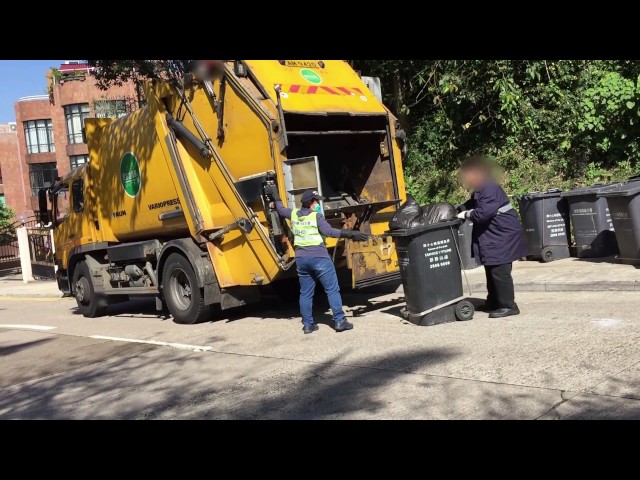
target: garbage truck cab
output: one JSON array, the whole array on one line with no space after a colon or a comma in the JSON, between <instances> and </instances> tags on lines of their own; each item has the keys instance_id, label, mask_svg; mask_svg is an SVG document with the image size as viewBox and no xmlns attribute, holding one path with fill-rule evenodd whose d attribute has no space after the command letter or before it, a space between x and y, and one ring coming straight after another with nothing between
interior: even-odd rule
<instances>
[{"instance_id":1,"label":"garbage truck cab","mask_svg":"<svg viewBox=\"0 0 640 480\"><path fill-rule=\"evenodd\" d=\"M396 120L345 61L333 60L225 60L218 74L203 75L203 69L193 69L179 81L155 81L145 84L146 106L120 119L86 119L85 130L90 160L56 183L41 196L41 212L47 209L47 196L52 206L58 285L63 292L75 296L81 313L90 317L104 314L106 306L134 295L155 296L158 308L166 306L178 323L194 323L210 317L213 307L230 308L259 300L261 287L295 275L295 254L290 226L274 212L264 186L275 184L286 207L300 207L299 198L306 189L315 189L327 199L321 204L325 216L333 227L360 230L373 235L368 241L325 239L338 271L351 287L359 288L400 279L394 243L384 232L399 204L405 199L401 152L403 136Z\"/></svg>"}]
</instances>

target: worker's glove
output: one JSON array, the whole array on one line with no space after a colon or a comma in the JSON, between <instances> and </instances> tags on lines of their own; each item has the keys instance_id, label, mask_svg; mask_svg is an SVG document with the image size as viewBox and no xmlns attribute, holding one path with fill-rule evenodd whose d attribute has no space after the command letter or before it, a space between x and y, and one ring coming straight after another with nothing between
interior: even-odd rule
<instances>
[{"instance_id":1,"label":"worker's glove","mask_svg":"<svg viewBox=\"0 0 640 480\"><path fill-rule=\"evenodd\" d=\"M280 199L278 190L276 185L266 185L264 190L267 195L271 197L274 201L279 201Z\"/></svg>"},{"instance_id":2,"label":"worker's glove","mask_svg":"<svg viewBox=\"0 0 640 480\"><path fill-rule=\"evenodd\" d=\"M457 214L457 218L460 219L464 220L470 218L470 215L473 210L465 210L467 211L463 211Z\"/></svg>"},{"instance_id":3,"label":"worker's glove","mask_svg":"<svg viewBox=\"0 0 640 480\"><path fill-rule=\"evenodd\" d=\"M362 232L355 230L342 230L341 233L341 237L344 238L349 238L355 241L361 242L367 240L369 237L369 235L363 232Z\"/></svg>"}]
</instances>

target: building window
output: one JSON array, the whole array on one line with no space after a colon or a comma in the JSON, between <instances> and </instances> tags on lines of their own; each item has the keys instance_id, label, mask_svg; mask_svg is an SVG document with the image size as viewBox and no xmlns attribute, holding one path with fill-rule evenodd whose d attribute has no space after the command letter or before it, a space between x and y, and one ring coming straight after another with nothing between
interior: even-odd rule
<instances>
[{"instance_id":1,"label":"building window","mask_svg":"<svg viewBox=\"0 0 640 480\"><path fill-rule=\"evenodd\" d=\"M43 119L41 120L24 121L24 127L25 137L27 149L27 153L31 154L32 153L55 152L55 147L53 133L52 123L51 119Z\"/></svg>"},{"instance_id":2,"label":"building window","mask_svg":"<svg viewBox=\"0 0 640 480\"><path fill-rule=\"evenodd\" d=\"M72 197L73 211L76 213L81 213L84 209L84 203L83 180L79 179L72 182Z\"/></svg>"},{"instance_id":3,"label":"building window","mask_svg":"<svg viewBox=\"0 0 640 480\"><path fill-rule=\"evenodd\" d=\"M116 100L98 100L94 101L94 105L95 113L97 118L119 118L127 115L128 111L127 101L123 99L118 99Z\"/></svg>"},{"instance_id":4,"label":"building window","mask_svg":"<svg viewBox=\"0 0 640 480\"><path fill-rule=\"evenodd\" d=\"M74 144L83 143L83 138L82 131L85 118L89 116L89 104L75 104L73 105L68 105L64 107L67 126L68 140L68 144Z\"/></svg>"},{"instance_id":5,"label":"building window","mask_svg":"<svg viewBox=\"0 0 640 480\"><path fill-rule=\"evenodd\" d=\"M70 163L71 171L80 165L85 164L88 160L88 155L84 154L86 155L78 155L70 156Z\"/></svg>"},{"instance_id":6,"label":"building window","mask_svg":"<svg viewBox=\"0 0 640 480\"><path fill-rule=\"evenodd\" d=\"M56 162L50 162L52 163L29 164L29 170L32 192L32 196L37 196L40 189L50 187L55 181L57 175Z\"/></svg>"}]
</instances>

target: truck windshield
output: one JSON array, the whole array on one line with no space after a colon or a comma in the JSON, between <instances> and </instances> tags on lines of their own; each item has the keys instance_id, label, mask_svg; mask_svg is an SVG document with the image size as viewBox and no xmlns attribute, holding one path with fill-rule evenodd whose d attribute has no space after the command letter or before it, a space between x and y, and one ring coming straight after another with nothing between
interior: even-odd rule
<instances>
[{"instance_id":1,"label":"truck windshield","mask_svg":"<svg viewBox=\"0 0 640 480\"><path fill-rule=\"evenodd\" d=\"M69 189L67 183L56 190L54 194L54 206L56 223L61 223L68 217L70 208L69 195Z\"/></svg>"}]
</instances>

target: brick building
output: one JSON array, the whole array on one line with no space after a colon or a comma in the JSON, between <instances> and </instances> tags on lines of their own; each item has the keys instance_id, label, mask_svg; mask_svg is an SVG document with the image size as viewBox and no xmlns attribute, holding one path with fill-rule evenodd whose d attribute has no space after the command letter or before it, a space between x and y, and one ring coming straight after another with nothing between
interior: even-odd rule
<instances>
[{"instance_id":1,"label":"brick building","mask_svg":"<svg viewBox=\"0 0 640 480\"><path fill-rule=\"evenodd\" d=\"M137 108L138 102L135 86L131 83L113 87L106 91L98 89L86 63L76 62L67 62L45 75L49 94L21 98L15 104L16 119L14 136L17 140L17 151L14 159L4 156L4 143L0 143L0 169L4 186L4 194L7 205L15 211L17 216L28 216L38 209L37 191L41 188L50 185L57 176L64 176L77 166L88 161L88 147L83 141L83 126L85 117L120 117ZM0 130L0 142L4 142L3 135Z\"/></svg>"},{"instance_id":2,"label":"brick building","mask_svg":"<svg viewBox=\"0 0 640 480\"><path fill-rule=\"evenodd\" d=\"M19 198L21 195L14 192L16 187L20 188L19 182L15 185L6 181L10 178L20 178L19 173L20 164L18 158L17 127L15 121L8 124L0 125L0 203L7 203L6 198L8 196L12 198Z\"/></svg>"}]
</instances>

